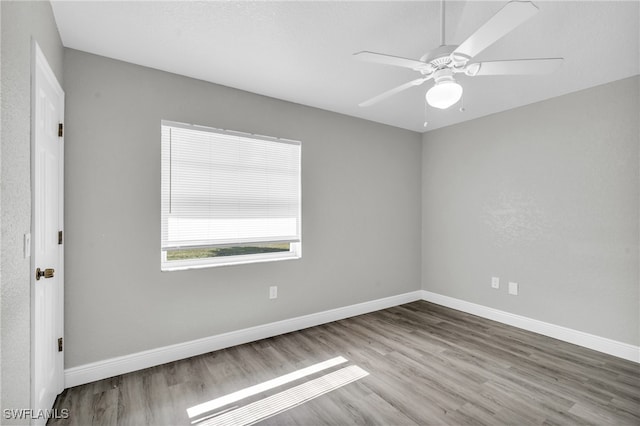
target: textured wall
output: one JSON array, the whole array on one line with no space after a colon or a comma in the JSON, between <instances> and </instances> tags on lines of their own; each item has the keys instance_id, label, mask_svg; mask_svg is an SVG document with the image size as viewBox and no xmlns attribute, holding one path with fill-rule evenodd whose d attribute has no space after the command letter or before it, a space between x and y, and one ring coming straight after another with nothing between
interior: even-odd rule
<instances>
[{"instance_id":1,"label":"textured wall","mask_svg":"<svg viewBox=\"0 0 640 426\"><path fill-rule=\"evenodd\" d=\"M427 133L423 137L423 289L430 291L635 345L640 344L639 245L639 80L638 76ZM520 283L520 295L507 295L508 280ZM501 289L493 290L490 286L491 276L501 277Z\"/></svg>"},{"instance_id":2,"label":"textured wall","mask_svg":"<svg viewBox=\"0 0 640 426\"><path fill-rule=\"evenodd\" d=\"M0 268L2 272L1 291L1 321L2 397L1 408L30 408L30 363L31 351L30 321L31 315L30 290L30 260L23 257L23 234L30 232L31 220L30 154L31 85L30 80L32 39L38 42L60 82L62 83L63 50L49 2L21 2L1 1L1 87L2 95L0 176L1 236Z\"/></svg>"},{"instance_id":3,"label":"textured wall","mask_svg":"<svg viewBox=\"0 0 640 426\"><path fill-rule=\"evenodd\" d=\"M66 114L66 179L65 194L66 230L65 313L66 368L131 353L420 289L420 173L421 136L416 133L319 110L72 50L65 49ZM160 272L160 121L166 119L294 139L302 141L303 258L298 260L184 271ZM268 286L279 285L279 298L268 300Z\"/></svg>"}]
</instances>

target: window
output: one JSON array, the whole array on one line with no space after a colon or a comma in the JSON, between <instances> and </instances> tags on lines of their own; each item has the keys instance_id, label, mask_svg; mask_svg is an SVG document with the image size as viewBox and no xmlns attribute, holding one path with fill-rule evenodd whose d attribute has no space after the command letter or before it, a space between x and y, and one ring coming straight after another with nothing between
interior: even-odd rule
<instances>
[{"instance_id":1,"label":"window","mask_svg":"<svg viewBox=\"0 0 640 426\"><path fill-rule=\"evenodd\" d=\"M300 142L239 133L199 126L163 121L161 127L162 163L161 196L161 270L171 270L298 258L301 256L301 149Z\"/></svg>"}]
</instances>

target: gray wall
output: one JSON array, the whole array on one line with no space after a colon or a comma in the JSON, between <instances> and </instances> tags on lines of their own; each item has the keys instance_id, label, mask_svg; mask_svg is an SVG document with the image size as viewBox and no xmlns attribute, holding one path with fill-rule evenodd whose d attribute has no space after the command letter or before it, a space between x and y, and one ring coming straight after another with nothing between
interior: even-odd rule
<instances>
[{"instance_id":1,"label":"gray wall","mask_svg":"<svg viewBox=\"0 0 640 426\"><path fill-rule=\"evenodd\" d=\"M30 350L31 346L30 327L31 308L30 299L30 259L23 258L23 234L30 232L31 210L30 159L31 81L31 48L32 38L38 42L58 79L62 83L63 49L49 2L13 2L1 1L0 5L1 13L1 112L1 156L0 173L1 237L0 268L2 272L1 291L1 359L2 395L1 408L30 408Z\"/></svg>"},{"instance_id":2,"label":"gray wall","mask_svg":"<svg viewBox=\"0 0 640 426\"><path fill-rule=\"evenodd\" d=\"M2 297L2 276L1 272L2 270L1 253L0 255L0 409L4 407L2 403L2 359L1 355L2 349L2 301L1 303ZM2 44L2 8L0 4L0 110L2 105L2 64L1 46ZM2 124L1 113L0 116L0 192L1 194L2 180L2 169L1 164L2 154ZM1 195L0 198L0 249L2 246L2 210Z\"/></svg>"},{"instance_id":3,"label":"gray wall","mask_svg":"<svg viewBox=\"0 0 640 426\"><path fill-rule=\"evenodd\" d=\"M422 289L635 345L640 344L639 255L639 80L638 76L423 134L423 177L422 206L423 230ZM520 295L507 295L508 280L520 283ZM501 289L493 290L490 286L491 276L501 277Z\"/></svg>"},{"instance_id":4,"label":"gray wall","mask_svg":"<svg viewBox=\"0 0 640 426\"><path fill-rule=\"evenodd\" d=\"M66 48L64 65L66 88L66 144L65 227L66 231L65 310L66 368L131 353L420 289L420 232L421 138L419 134L84 53ZM160 119L174 120L293 139L302 140L303 172L303 258L299 260L160 273ZM279 298L268 300L268 286L279 285Z\"/></svg>"}]
</instances>

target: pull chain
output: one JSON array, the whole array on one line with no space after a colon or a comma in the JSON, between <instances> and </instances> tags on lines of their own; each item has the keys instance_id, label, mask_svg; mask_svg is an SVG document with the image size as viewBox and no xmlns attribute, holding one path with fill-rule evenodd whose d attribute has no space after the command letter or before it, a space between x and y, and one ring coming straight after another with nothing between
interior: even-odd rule
<instances>
[{"instance_id":1,"label":"pull chain","mask_svg":"<svg viewBox=\"0 0 640 426\"><path fill-rule=\"evenodd\" d=\"M428 107L426 102L425 101L424 116L424 120L423 127L426 128L427 128L428 124L427 117L427 111Z\"/></svg>"}]
</instances>

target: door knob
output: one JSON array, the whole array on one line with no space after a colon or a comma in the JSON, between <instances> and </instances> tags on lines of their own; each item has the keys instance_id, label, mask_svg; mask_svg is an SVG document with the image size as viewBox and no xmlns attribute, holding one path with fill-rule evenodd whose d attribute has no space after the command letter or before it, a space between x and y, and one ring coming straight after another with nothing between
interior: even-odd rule
<instances>
[{"instance_id":1,"label":"door knob","mask_svg":"<svg viewBox=\"0 0 640 426\"><path fill-rule=\"evenodd\" d=\"M37 267L36 272L36 280L40 280L41 277L47 278L51 278L54 277L55 270L52 268L48 268L44 270L44 271Z\"/></svg>"}]
</instances>

